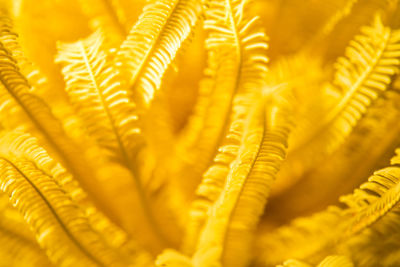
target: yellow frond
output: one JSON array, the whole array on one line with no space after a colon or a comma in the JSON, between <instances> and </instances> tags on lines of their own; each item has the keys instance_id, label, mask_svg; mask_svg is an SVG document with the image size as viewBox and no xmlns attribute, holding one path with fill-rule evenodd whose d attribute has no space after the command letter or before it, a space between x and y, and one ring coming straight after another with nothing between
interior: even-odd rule
<instances>
[{"instance_id":1,"label":"yellow frond","mask_svg":"<svg viewBox=\"0 0 400 267\"><path fill-rule=\"evenodd\" d=\"M120 67L126 74L126 78L134 90L142 100L144 105L147 106L153 98L156 91L160 88L163 75L175 57L182 44L189 36L198 20L200 9L200 2L196 0L164 0L160 1L153 1L144 7L143 11L138 21L132 28L126 39L120 47L116 61L123 66Z\"/></svg>"},{"instance_id":2,"label":"yellow frond","mask_svg":"<svg viewBox=\"0 0 400 267\"><path fill-rule=\"evenodd\" d=\"M310 164L304 165L305 159L300 158L295 162L289 159L283 163L281 170L277 176L277 182L272 193L268 208L269 212L264 220L281 224L287 222L305 213L316 212L337 201L338 196L349 193L354 189L354 185L359 185L375 170L386 164L390 160L393 151L398 145L398 137L400 133L400 125L396 125L400 112L400 96L392 85L389 90L385 91L382 96L372 103L367 112L337 151L321 160L319 164L311 165L313 158L308 159ZM307 198L304 197L307 190ZM323 183L320 182L323 176ZM340 187L335 186L340 183ZM289 139L289 148L291 143Z\"/></svg>"},{"instance_id":3,"label":"yellow frond","mask_svg":"<svg viewBox=\"0 0 400 267\"><path fill-rule=\"evenodd\" d=\"M246 5L246 1L208 1L206 11L206 18L204 27L210 32L205 44L209 52L208 66L206 73L210 76L202 84L200 97L196 112L191 119L178 149L181 158L179 174L183 181L183 189L190 194L195 186L198 186L196 199L193 203L189 216L190 220L186 228L186 235L183 247L186 252L190 253L194 251L200 232L207 217L207 210L218 197L223 187L231 163L237 155L246 117L251 108L252 102L260 96L265 86L265 80L268 60L265 54L267 47L265 33L261 31L257 25L257 17L250 18L241 15ZM192 177L188 184L185 177ZM201 185L197 184L203 174Z\"/></svg>"},{"instance_id":4,"label":"yellow frond","mask_svg":"<svg viewBox=\"0 0 400 267\"><path fill-rule=\"evenodd\" d=\"M288 260L287 260L282 264L284 265L278 265L275 267L310 267L312 266L308 264L298 260L290 259Z\"/></svg>"},{"instance_id":5,"label":"yellow frond","mask_svg":"<svg viewBox=\"0 0 400 267\"><path fill-rule=\"evenodd\" d=\"M256 243L257 253L256 266L273 266L281 263L288 258L296 259L315 264L319 262L328 255L330 251L334 246L339 233L344 230L344 226L340 223L343 218L342 214L342 210L336 207L330 207L326 210L315 214L309 217L303 217L297 218L287 225L282 226L272 231L261 233L257 238L257 245Z\"/></svg>"},{"instance_id":6,"label":"yellow frond","mask_svg":"<svg viewBox=\"0 0 400 267\"><path fill-rule=\"evenodd\" d=\"M0 242L1 246L0 253L0 265L8 266L8 265L13 264L13 266L49 266L51 265L44 251L40 249L36 242L35 236L29 228L23 217L11 204L7 195L2 192L0 194Z\"/></svg>"},{"instance_id":7,"label":"yellow frond","mask_svg":"<svg viewBox=\"0 0 400 267\"><path fill-rule=\"evenodd\" d=\"M319 28L310 38L304 47L314 55L323 55L324 61L331 64L345 49L348 43L353 37L357 35L359 28L369 23L374 15L379 13L387 24L391 19L392 14L390 10L391 0L382 0L378 1L374 0L366 0L362 1L356 0L347 0L339 2L340 1L324 1L324 5L328 7L333 5L337 7L328 15ZM394 15L392 19L396 19ZM347 26L352 25L352 27Z\"/></svg>"},{"instance_id":8,"label":"yellow frond","mask_svg":"<svg viewBox=\"0 0 400 267\"><path fill-rule=\"evenodd\" d=\"M316 266L317 267L354 267L353 263L345 256L339 255L332 255L327 257ZM283 265L279 265L276 267L310 267L312 266L308 264L301 261L291 259L284 262Z\"/></svg>"},{"instance_id":9,"label":"yellow frond","mask_svg":"<svg viewBox=\"0 0 400 267\"><path fill-rule=\"evenodd\" d=\"M51 260L58 265L67 265L84 262L90 266L115 264L122 266L127 266L119 255L105 243L100 234L93 230L83 209L77 205L63 189L61 183L68 183L68 176L62 173L56 173L61 177L55 178L48 173L51 160L43 150L32 145L33 139L20 134L3 132L0 145L1 161L0 189L9 196L11 202L15 205L26 221L34 231L38 242L46 251ZM52 166L56 168L60 166Z\"/></svg>"},{"instance_id":10,"label":"yellow frond","mask_svg":"<svg viewBox=\"0 0 400 267\"><path fill-rule=\"evenodd\" d=\"M190 258L176 251L169 249L170 250L165 250L162 254L157 257L155 264L160 267L169 267L167 266L174 267L193 267L192 263Z\"/></svg>"},{"instance_id":11,"label":"yellow frond","mask_svg":"<svg viewBox=\"0 0 400 267\"><path fill-rule=\"evenodd\" d=\"M11 266L48 267L53 266L49 261L45 253L37 244L23 238L19 236L4 230L0 228L0 266Z\"/></svg>"},{"instance_id":12,"label":"yellow frond","mask_svg":"<svg viewBox=\"0 0 400 267\"><path fill-rule=\"evenodd\" d=\"M395 247L392 243L395 238L389 235L390 231L399 227L398 218L398 204L400 200L399 182L400 180L399 157L397 154L392 160L392 166L377 171L363 184L351 194L343 196L339 200L346 206L342 208L331 207L324 211L316 214L309 218L296 219L291 225L279 228L272 233L266 234L260 242L259 247L265 254L267 264L276 264L284 255L314 263L327 255L327 253L337 251L353 260L356 266L373 266L385 261L385 266L389 266L399 258L394 252ZM377 246L368 247L373 241ZM380 250L380 246L386 250Z\"/></svg>"},{"instance_id":13,"label":"yellow frond","mask_svg":"<svg viewBox=\"0 0 400 267\"><path fill-rule=\"evenodd\" d=\"M354 267L354 265L348 257L340 255L334 255L326 257L321 263L319 263L317 267Z\"/></svg>"},{"instance_id":14,"label":"yellow frond","mask_svg":"<svg viewBox=\"0 0 400 267\"><path fill-rule=\"evenodd\" d=\"M118 79L118 73L114 72L107 61L107 56L102 46L104 41L103 35L99 32L96 32L84 40L80 40L74 43L68 44L59 44L58 48L59 52L55 62L63 64L63 72L66 83L66 89L71 101L75 106L77 111L85 123L89 133L95 138L100 146L107 150L107 154L116 161L122 161L124 165L128 166L134 163L134 158L142 139L136 113L135 106L129 94L120 83Z\"/></svg>"},{"instance_id":15,"label":"yellow frond","mask_svg":"<svg viewBox=\"0 0 400 267\"><path fill-rule=\"evenodd\" d=\"M342 57L337 60L335 77L333 83L336 88L343 93L339 100L321 119L316 113L310 123L312 130L308 127L303 129L304 133L298 133L298 137L292 152L293 157L296 153L300 154L300 158L308 157L314 159L321 158L325 155L331 153L337 149L349 135L357 124L367 111L369 107L388 87L391 82L394 75L399 72L400 58L400 51L398 45L400 41L400 31L393 31L389 28L383 25L379 16L377 15L374 20L373 25L361 29L362 35L358 35L349 45L346 51L346 57Z\"/></svg>"},{"instance_id":16,"label":"yellow frond","mask_svg":"<svg viewBox=\"0 0 400 267\"><path fill-rule=\"evenodd\" d=\"M0 58L3 63L0 67L0 95L2 107L6 109L7 114L14 115L9 129L18 129L31 132L34 135L39 138L41 144L49 151L52 156L57 157L63 164L81 183L85 189L93 196L104 193L104 188L99 187L98 181L90 178L93 174L92 166L86 160L75 143L69 139L64 130L60 121L54 115L49 107L43 100L32 91L30 86L26 79L19 70L11 53L0 43ZM110 204L100 197L94 197L96 202L111 215ZM94 191L99 190L99 192Z\"/></svg>"},{"instance_id":17,"label":"yellow frond","mask_svg":"<svg viewBox=\"0 0 400 267\"><path fill-rule=\"evenodd\" d=\"M291 124L288 120L287 110L273 101L267 101L267 103L261 103L251 115L242 140L242 144L239 149L239 154L232 164L222 192L218 199L209 211L210 215L204 228L199 241L197 250L194 256L194 262L207 262L213 263L221 261L223 265L232 266L246 266L250 258L252 242L259 218L262 214L273 182L286 153L287 140ZM207 251L216 251L214 255L209 255ZM213 257L210 262L209 256Z\"/></svg>"},{"instance_id":18,"label":"yellow frond","mask_svg":"<svg viewBox=\"0 0 400 267\"><path fill-rule=\"evenodd\" d=\"M66 90L90 134L105 151L109 158L127 170L127 176L119 178L118 183L126 188L125 203L139 211L142 216L137 216L134 223L137 229L143 224L142 219L147 222L146 227L154 233L147 233L142 230L140 235L146 239L158 239L160 243L167 242L166 232L161 231L159 216L150 202L150 192L146 189L137 165L140 160L138 154L144 145L145 141L138 124L138 118L135 105L131 99L130 93L126 89L119 79L120 75L110 65L109 59L102 47L104 39L99 31L84 40L80 40L74 43L59 45L59 53L56 61L63 64L63 73L67 84ZM140 203L135 203L133 195L137 195ZM137 230L132 229L137 234ZM154 244L158 242L152 240Z\"/></svg>"},{"instance_id":19,"label":"yellow frond","mask_svg":"<svg viewBox=\"0 0 400 267\"><path fill-rule=\"evenodd\" d=\"M18 39L18 35L14 32L14 28L12 19L4 12L0 12L0 40L8 51L12 53L13 57L16 61L21 72L27 79L33 88L33 91L43 93L42 91L46 88L47 79L33 63L28 60L20 44Z\"/></svg>"}]
</instances>

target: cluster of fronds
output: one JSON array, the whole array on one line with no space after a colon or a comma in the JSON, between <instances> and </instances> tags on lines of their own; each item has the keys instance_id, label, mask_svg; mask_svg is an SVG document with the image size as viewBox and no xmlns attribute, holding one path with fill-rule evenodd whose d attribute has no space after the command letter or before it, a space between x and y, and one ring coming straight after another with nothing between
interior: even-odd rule
<instances>
[{"instance_id":1,"label":"cluster of fronds","mask_svg":"<svg viewBox=\"0 0 400 267\"><path fill-rule=\"evenodd\" d=\"M0 0L0 266L116 266L225 267L266 266L305 267L400 266L400 150L395 150L400 144L400 77L400 3L396 0L276 0L262 1L252 0Z\"/></svg>"}]
</instances>

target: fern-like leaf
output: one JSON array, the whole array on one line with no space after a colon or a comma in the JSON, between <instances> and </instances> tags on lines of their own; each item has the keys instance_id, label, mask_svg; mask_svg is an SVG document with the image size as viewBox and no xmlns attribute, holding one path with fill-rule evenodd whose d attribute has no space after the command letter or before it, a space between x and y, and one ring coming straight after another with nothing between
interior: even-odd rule
<instances>
[{"instance_id":1,"label":"fern-like leaf","mask_svg":"<svg viewBox=\"0 0 400 267\"><path fill-rule=\"evenodd\" d=\"M50 108L39 96L32 92L31 87L26 78L22 75L11 52L6 49L2 43L0 45L0 58L2 62L0 69L0 97L2 110L6 106L6 111L10 111L13 118L9 129L22 129L30 132L35 136L39 138L40 142L50 153L53 157L57 157L62 163L81 183L85 190L91 194L102 209L106 210L112 217L116 217L110 207L110 202L95 196L103 195L104 191L95 180L90 178L93 174L92 166L86 160L77 146L67 135L64 130L60 121L55 117Z\"/></svg>"},{"instance_id":2,"label":"fern-like leaf","mask_svg":"<svg viewBox=\"0 0 400 267\"><path fill-rule=\"evenodd\" d=\"M145 106L148 105L153 98L155 93L160 87L163 76L168 67L174 59L181 45L188 37L192 31L198 19L200 11L200 2L196 0L164 0L160 1L153 1L146 5L137 23L132 28L127 38L121 45L116 61L121 64L129 82L142 99Z\"/></svg>"},{"instance_id":3,"label":"fern-like leaf","mask_svg":"<svg viewBox=\"0 0 400 267\"><path fill-rule=\"evenodd\" d=\"M13 30L13 22L11 18L5 13L0 15L0 40L4 45L7 50L11 52L17 63L19 68L23 74L25 76L36 92L41 91L42 87L45 87L46 81L47 83L47 78L39 71L38 67L28 60L19 43L18 36Z\"/></svg>"},{"instance_id":4,"label":"fern-like leaf","mask_svg":"<svg viewBox=\"0 0 400 267\"><path fill-rule=\"evenodd\" d=\"M106 56L103 46L104 38L100 32L96 32L86 39L69 44L59 44L58 48L59 52L55 62L62 63L63 67L63 72L66 83L66 89L71 101L76 107L76 109L84 121L89 132L97 141L100 146L106 149L108 155L116 161L123 161L125 165L129 165L133 164L134 154L141 139L140 130L134 104L127 91L125 91L116 78L118 74L107 65Z\"/></svg>"},{"instance_id":5,"label":"fern-like leaf","mask_svg":"<svg viewBox=\"0 0 400 267\"><path fill-rule=\"evenodd\" d=\"M369 178L367 183L362 184L359 189L355 191L352 195L347 196L343 196L340 200L348 205L351 211L355 213L347 234L352 235L368 227L391 211L400 201L400 170L396 167L387 167L389 168L382 169L376 172ZM375 192L372 194L368 192Z\"/></svg>"},{"instance_id":6,"label":"fern-like leaf","mask_svg":"<svg viewBox=\"0 0 400 267\"><path fill-rule=\"evenodd\" d=\"M391 250L384 252L377 258L370 256L365 261L364 256L370 253L363 253L363 248L374 240L384 246L390 247L384 243L390 242L390 237L383 238L394 229L398 229L398 207L400 199L399 184L400 179L399 158L397 154L392 160L392 166L377 171L363 184L350 195L343 196L339 199L347 207L343 208L332 207L309 218L296 219L290 226L281 227L273 233L263 237L263 249L267 256L266 260L267 264L274 264L281 257L288 256L314 263L330 252L339 251L353 260L357 266L370 266L374 262L378 262L383 259L387 262L395 262L399 257L390 254ZM381 266L391 266L386 263ZM377 250L379 245L375 244Z\"/></svg>"},{"instance_id":7,"label":"fern-like leaf","mask_svg":"<svg viewBox=\"0 0 400 267\"><path fill-rule=\"evenodd\" d=\"M21 215L11 204L7 195L1 192L0 197L0 238L2 246L0 252L0 265L6 266L12 264L16 266L49 266L51 265L43 250L38 246L34 235Z\"/></svg>"},{"instance_id":8,"label":"fern-like leaf","mask_svg":"<svg viewBox=\"0 0 400 267\"><path fill-rule=\"evenodd\" d=\"M348 257L340 255L332 255L327 257L320 263L319 263L317 267L354 267L354 265Z\"/></svg>"},{"instance_id":9,"label":"fern-like leaf","mask_svg":"<svg viewBox=\"0 0 400 267\"><path fill-rule=\"evenodd\" d=\"M366 26L361 29L362 34L355 37L346 50L346 57L339 58L336 64L336 69L335 78L333 83L343 94L338 102L321 118L314 118L315 128L311 131L307 129L305 134L299 134L303 139L297 143L293 149L292 154L299 153L304 156L302 153L330 153L336 149L351 132L360 119L366 112L371 103L377 99L388 87L392 80L392 77L398 72L400 63L400 52L399 48L400 36L400 31L393 31L382 24L380 17L376 15L372 26Z\"/></svg>"},{"instance_id":10,"label":"fern-like leaf","mask_svg":"<svg viewBox=\"0 0 400 267\"><path fill-rule=\"evenodd\" d=\"M131 99L129 92L125 90L119 79L120 75L111 65L104 50L104 39L99 31L84 40L80 40L74 43L59 45L59 53L56 61L63 64L63 72L67 85L66 90L79 115L83 120L90 135L95 138L100 147L104 148L107 156L116 163L121 165L128 172L126 176L120 178L118 182L126 191L138 196L139 202L127 194L125 205L130 202L129 206L140 212L141 216L135 216L135 222L129 222L137 227L129 227L139 229L145 220L147 229L153 233L147 233L141 229L143 239L151 239L153 244L166 242L169 238L166 233L161 230L160 220L161 212L157 214L150 200L149 191L144 185L138 165L137 153L141 150L145 141L138 124L138 118L135 105ZM132 229L138 236L137 230ZM166 209L159 206L160 210ZM123 225L128 228L127 223ZM130 186L131 190L127 191Z\"/></svg>"},{"instance_id":11,"label":"fern-like leaf","mask_svg":"<svg viewBox=\"0 0 400 267\"><path fill-rule=\"evenodd\" d=\"M194 256L194 261L213 263L221 261L223 265L232 266L245 266L250 258L252 241L259 217L262 213L273 182L281 162L285 156L286 144L290 127L286 110L272 101L263 102L253 113L247 126L237 158L233 162L222 193L209 212L213 214L208 219L201 236L196 254Z\"/></svg>"},{"instance_id":12,"label":"fern-like leaf","mask_svg":"<svg viewBox=\"0 0 400 267\"><path fill-rule=\"evenodd\" d=\"M205 27L210 32L205 45L209 51L209 64L207 72L212 77L204 81L202 89L205 94L198 106L198 114L194 115L184 143L182 148L184 157L190 159L183 163L180 175L183 178L187 176L197 177L207 169L197 190L197 198L192 205L184 243L184 250L189 253L193 252L197 243L199 234L207 217L207 210L218 197L222 189L229 170L229 164L233 161L237 154L244 127L245 118L254 100L259 97L264 86L268 60L265 54L267 47L265 34L257 26L257 17L250 18L242 15L246 6L246 1L208 1L207 5ZM192 186L197 184L197 178L190 187L187 186L183 189L191 191ZM188 154L189 150L198 152ZM199 166L193 170L194 165Z\"/></svg>"},{"instance_id":13,"label":"fern-like leaf","mask_svg":"<svg viewBox=\"0 0 400 267\"><path fill-rule=\"evenodd\" d=\"M354 267L354 265L350 260L350 259L345 256L339 255L330 255L332 256L328 256L317 265L315 266L318 267ZM276 267L310 267L312 266L308 264L301 261L295 260L288 260L283 263L283 265L279 265Z\"/></svg>"},{"instance_id":14,"label":"fern-like leaf","mask_svg":"<svg viewBox=\"0 0 400 267\"><path fill-rule=\"evenodd\" d=\"M32 149L32 140L24 135L2 132L0 148L1 154L1 190L7 194L12 202L24 217L26 221L35 232L37 240L46 251L51 260L58 265L69 265L84 262L90 266L116 264L114 265L127 266L117 253L105 243L100 234L93 230L82 208L77 205L62 188L53 177L48 175L46 164L48 157L43 151ZM35 160L28 160L34 155ZM40 166L43 161L45 166Z\"/></svg>"}]
</instances>

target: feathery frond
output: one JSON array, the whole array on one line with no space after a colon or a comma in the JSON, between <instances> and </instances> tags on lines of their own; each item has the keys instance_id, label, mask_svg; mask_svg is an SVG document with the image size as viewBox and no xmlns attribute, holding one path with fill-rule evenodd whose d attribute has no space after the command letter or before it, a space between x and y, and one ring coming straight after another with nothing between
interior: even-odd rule
<instances>
[{"instance_id":1,"label":"feathery frond","mask_svg":"<svg viewBox=\"0 0 400 267\"><path fill-rule=\"evenodd\" d=\"M350 133L359 120L366 112L371 103L377 99L388 87L394 75L398 73L400 61L399 62L400 52L398 45L400 36L400 31L393 31L382 24L380 17L376 14L372 26L364 27L361 30L362 34L355 37L346 50L346 57L339 58L336 64L336 69L335 78L333 83L343 94L338 102L321 118L315 117L314 125L312 131L305 129L307 132L302 134L303 139L296 144L293 153L304 148L304 153L309 152L330 153L336 149Z\"/></svg>"},{"instance_id":2,"label":"feathery frond","mask_svg":"<svg viewBox=\"0 0 400 267\"><path fill-rule=\"evenodd\" d=\"M319 263L317 267L354 267L354 264L352 263L350 259L345 256L339 255L334 255L326 257L321 263Z\"/></svg>"},{"instance_id":3,"label":"feathery frond","mask_svg":"<svg viewBox=\"0 0 400 267\"><path fill-rule=\"evenodd\" d=\"M142 138L140 135L140 129L137 121L138 117L135 111L135 106L128 93L116 78L117 74L109 67L103 46L104 38L100 32L96 32L85 40L81 40L70 44L60 44L58 56L55 61L63 65L63 72L66 82L66 89L71 101L75 106L81 117L83 119L90 134L95 137L100 146L106 149L111 158L117 161L123 161L125 165L133 164L134 154Z\"/></svg>"},{"instance_id":4,"label":"feathery frond","mask_svg":"<svg viewBox=\"0 0 400 267\"><path fill-rule=\"evenodd\" d=\"M334 247L338 232L340 233L344 228L341 223L342 217L342 213L340 209L336 207L330 207L326 210L315 214L309 217L297 218L288 225L284 225L273 231L259 236L257 247L259 257L256 260L256 266L273 266L282 262L288 258L303 260L312 263L317 263L330 253L329 248Z\"/></svg>"},{"instance_id":5,"label":"feathery frond","mask_svg":"<svg viewBox=\"0 0 400 267\"><path fill-rule=\"evenodd\" d=\"M174 59L181 45L189 36L198 20L200 9L200 2L196 0L163 0L151 2L145 7L138 21L132 28L127 38L120 47L116 61L121 64L129 84L138 94L146 107L153 98L155 93L160 87L163 76L168 67Z\"/></svg>"},{"instance_id":6,"label":"feathery frond","mask_svg":"<svg viewBox=\"0 0 400 267\"><path fill-rule=\"evenodd\" d=\"M45 253L40 248L37 244L23 238L19 236L4 230L5 229L0 229L0 240L1 244L0 255L0 266L23 266L42 267L52 266L47 257Z\"/></svg>"},{"instance_id":7,"label":"feathery frond","mask_svg":"<svg viewBox=\"0 0 400 267\"><path fill-rule=\"evenodd\" d=\"M346 257L341 255L332 255L327 257L316 266L317 267L354 267L353 263ZM312 266L308 264L297 260L287 260L282 265L276 266L279 267L310 267Z\"/></svg>"},{"instance_id":8,"label":"feathery frond","mask_svg":"<svg viewBox=\"0 0 400 267\"><path fill-rule=\"evenodd\" d=\"M309 218L296 219L291 225L280 228L273 233L265 236L261 242L260 248L264 250L271 264L277 263L272 259L285 255L289 255L293 258L314 262L321 259L325 254L335 249L340 251L353 259L358 266L364 266L368 261L360 262L363 252L357 253L357 246L360 251L362 244L380 238L383 233L387 233L392 229L400 227L396 221L398 217L397 207L400 199L400 195L398 191L400 175L398 164L398 154L392 160L392 166L377 171L363 184L350 195L343 196L339 199L347 207L343 208L332 207ZM369 259L369 264L379 259ZM387 260L395 260L388 256ZM350 247L352 254L348 255ZM386 237L381 243L390 238Z\"/></svg>"},{"instance_id":9,"label":"feathery frond","mask_svg":"<svg viewBox=\"0 0 400 267\"><path fill-rule=\"evenodd\" d=\"M137 188L127 192L138 195L139 203L135 204L133 197L125 198L125 203L140 210L156 238L160 239L164 242L164 233L160 232L160 224L153 213L153 208L149 202L149 198L140 176L140 172L136 165L137 161L137 155L144 145L144 141L138 123L138 118L135 105L132 100L130 95L118 79L120 73L114 72L102 47L104 40L100 32L96 32L85 40L81 40L74 43L59 45L59 54L56 60L64 64L63 71L67 86L66 90L86 126L90 135L94 137L99 145L106 150L106 155L113 161L127 169L131 175L117 182L126 187Z\"/></svg>"},{"instance_id":10,"label":"feathery frond","mask_svg":"<svg viewBox=\"0 0 400 267\"><path fill-rule=\"evenodd\" d=\"M32 133L39 138L40 142L51 154L59 159L63 164L81 183L86 190L93 196L95 196L104 192L95 180L89 178L94 174L90 171L92 166L85 159L77 146L66 134L60 121L55 117L50 108L43 100L32 91L30 85L24 76L20 72L15 60L10 52L0 43L0 58L2 62L0 69L0 95L2 102L2 107L7 106L7 108L13 116L12 129L23 129ZM109 203L99 197L95 197L96 203L101 203L101 207L111 213L109 207ZM99 189L99 193L94 191Z\"/></svg>"},{"instance_id":11,"label":"feathery frond","mask_svg":"<svg viewBox=\"0 0 400 267\"><path fill-rule=\"evenodd\" d=\"M286 111L277 104L267 101L267 103L262 103L255 112L246 128L239 154L231 166L224 188L220 196L211 209L209 217L202 233L194 259L195 261L212 263L221 261L224 265L235 266L246 266L251 250L251 243L258 220L262 213L272 184L281 163L285 156L286 145L290 127ZM210 255L209 251L216 253Z\"/></svg>"},{"instance_id":12,"label":"feathery frond","mask_svg":"<svg viewBox=\"0 0 400 267\"><path fill-rule=\"evenodd\" d=\"M11 52L19 68L23 74L27 79L32 86L35 91L40 91L47 81L47 78L39 71L38 67L28 60L19 43L18 39L18 35L14 32L13 27L13 23L10 17L5 14L0 14L0 40L3 44L7 50Z\"/></svg>"},{"instance_id":13,"label":"feathery frond","mask_svg":"<svg viewBox=\"0 0 400 267\"><path fill-rule=\"evenodd\" d=\"M253 100L260 96L265 84L265 78L267 70L266 64L268 60L264 53L267 47L265 34L257 26L257 17L249 18L241 15L246 6L246 1L209 1L206 11L205 29L209 30L209 35L206 41L206 46L209 50L209 65L206 73L211 76L202 85L201 92L205 92L208 96L201 96L197 112L193 117L186 134L186 142L182 142L183 150L177 150L185 158L189 158L183 164L180 175L197 177L206 170L197 191L198 199L193 203L184 243L184 250L190 253L194 251L200 231L206 218L207 210L218 197L221 191L229 170L229 165L237 155L243 129L244 120ZM196 186L197 181L193 181ZM198 167L193 170L194 166Z\"/></svg>"},{"instance_id":14,"label":"feathery frond","mask_svg":"<svg viewBox=\"0 0 400 267\"><path fill-rule=\"evenodd\" d=\"M269 206L269 213L266 215L276 222L287 222L302 214L316 212L336 201L339 196L351 192L355 186L365 182L365 178L378 168L380 168L390 160L394 148L398 146L397 142L400 131L400 125L396 125L400 112L400 95L391 87L368 108L367 113L360 120L342 145L333 153L322 160L312 158L306 159L298 158L296 163L288 158L282 166L281 170L278 174L277 179ZM304 164L305 159L311 164L314 160L320 162L316 165ZM272 219L269 215L278 213L280 214ZM307 199L303 198L307 190ZM285 210L285 212L279 213L279 210ZM320 182L323 176L323 183ZM340 187L335 186L340 183Z\"/></svg>"},{"instance_id":15,"label":"feathery frond","mask_svg":"<svg viewBox=\"0 0 400 267\"><path fill-rule=\"evenodd\" d=\"M47 252L53 262L60 265L70 265L74 263L84 262L90 266L105 265L125 266L118 255L106 245L99 234L92 229L82 209L69 197L58 183L41 168L40 162L46 162L48 156L41 151L31 150L32 140L23 135L18 135L14 133L3 133L1 140L1 190L6 193L25 219L35 232L38 242ZM30 155L35 155L35 161L31 161L25 158L25 154Z\"/></svg>"}]
</instances>

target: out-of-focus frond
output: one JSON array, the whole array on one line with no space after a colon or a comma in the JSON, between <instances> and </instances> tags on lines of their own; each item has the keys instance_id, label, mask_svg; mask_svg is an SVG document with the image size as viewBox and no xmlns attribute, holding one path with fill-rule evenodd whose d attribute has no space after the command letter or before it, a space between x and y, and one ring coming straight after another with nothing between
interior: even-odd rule
<instances>
[{"instance_id":1,"label":"out-of-focus frond","mask_svg":"<svg viewBox=\"0 0 400 267\"><path fill-rule=\"evenodd\" d=\"M157 257L156 262L156 266L163 267L163 266L184 267L194 267L190 258L176 251L172 250L165 250L162 254Z\"/></svg>"},{"instance_id":2,"label":"out-of-focus frond","mask_svg":"<svg viewBox=\"0 0 400 267\"><path fill-rule=\"evenodd\" d=\"M335 77L333 83L335 96L327 94L319 96L320 102L330 101L336 98L329 109L325 108L318 113L318 97L316 103L307 103L308 112L303 114L304 120L300 120L298 129L294 133L291 140L292 148L289 152L287 160L282 169L282 183L286 183L286 190L289 185L297 184L294 189L285 193L281 197L289 196L287 205L278 199L274 203L272 211L276 211L277 205L281 209L288 206L288 213L295 217L307 209L318 208L313 201L302 201L300 205L292 205L300 199L304 199L304 190L310 191L315 196L320 195L321 205L325 206L329 200L321 200L330 196L327 192L331 186L317 186L316 181L320 180L320 175L325 175L325 169L321 167L321 171L312 176L311 171L321 164L325 158L328 166L330 160L327 156L337 159L337 155L331 154L340 148L357 126L364 118L376 101L384 97L384 92L389 88L392 81L399 69L399 31L383 26L378 14L374 20L373 25L361 28L362 34L355 37L346 50L346 57L337 59ZM358 140L370 140L365 135ZM336 194L333 199L340 195L343 191ZM385 143L386 147L391 145ZM343 179L348 176L344 174ZM295 193L300 191L301 195ZM381 127L374 127L378 130ZM378 122L383 124L383 120ZM304 178L304 182L299 180ZM348 190L348 186L343 188Z\"/></svg>"},{"instance_id":3,"label":"out-of-focus frond","mask_svg":"<svg viewBox=\"0 0 400 267\"><path fill-rule=\"evenodd\" d=\"M358 35L350 44L346 51L346 57L339 58L336 65L336 69L335 78L333 83L343 94L338 103L334 105L330 111L321 118L315 120L318 121L310 134L301 135L306 137L296 145L294 149L305 148L306 151L310 151L315 146L319 151L328 153L335 150L349 134L362 116L363 116L370 105L382 92L388 88L392 78L398 71L400 52L398 45L400 38L400 32L391 30L383 25L379 16L376 16L372 26L361 28L363 35ZM322 140L325 145L321 145Z\"/></svg>"},{"instance_id":4,"label":"out-of-focus frond","mask_svg":"<svg viewBox=\"0 0 400 267\"><path fill-rule=\"evenodd\" d=\"M296 219L290 226L284 226L273 232L265 235L259 244L259 248L266 257L261 257L260 267L266 263L267 265L276 264L280 257L289 255L293 258L304 260L308 262L315 263L330 252L338 251L352 259L357 266L390 266L398 260L398 256L392 251L397 247L392 242L392 237L389 233L400 227L398 220L398 205L400 197L399 189L400 173L398 165L400 156L396 155L392 160L392 166L377 171L363 184L350 195L341 197L340 201L345 204L345 208L332 207L309 218ZM373 242L376 246L367 246ZM387 251L382 250L386 247Z\"/></svg>"},{"instance_id":5,"label":"out-of-focus frond","mask_svg":"<svg viewBox=\"0 0 400 267\"><path fill-rule=\"evenodd\" d=\"M5 229L0 229L0 266L11 266L44 267L53 266L49 261L46 255L42 249L35 243L29 240L27 240L19 236L4 230Z\"/></svg>"},{"instance_id":6,"label":"out-of-focus frond","mask_svg":"<svg viewBox=\"0 0 400 267\"><path fill-rule=\"evenodd\" d=\"M55 113L58 109L65 114L65 105L67 99L64 90L64 84L60 70L60 67L54 64L54 57L56 53L56 43L59 41L72 41L90 34L86 16L82 13L77 0L42 0L39 6L36 0L18 0L13 2L12 15L14 19L14 31L18 33L18 41L27 58L37 66L42 74L47 78L49 90L46 95L46 99L47 103Z\"/></svg>"},{"instance_id":7,"label":"out-of-focus frond","mask_svg":"<svg viewBox=\"0 0 400 267\"><path fill-rule=\"evenodd\" d=\"M341 255L332 255L327 257L320 263L319 263L317 267L354 267L354 265L348 257Z\"/></svg>"},{"instance_id":8,"label":"out-of-focus frond","mask_svg":"<svg viewBox=\"0 0 400 267\"><path fill-rule=\"evenodd\" d=\"M387 91L371 105L367 112L344 142L339 149L316 165L293 164L293 162L287 161L283 163L282 168L277 177L277 182L266 214L265 221L277 223L287 222L302 214L316 212L336 201L339 196L347 193L354 189L355 184L359 185L375 170L387 164L392 156L393 151L398 145L398 137L400 133L400 126L396 123L400 114L400 96L394 87ZM321 183L321 177L324 177L323 183ZM340 187L335 186L340 183Z\"/></svg>"},{"instance_id":9,"label":"out-of-focus frond","mask_svg":"<svg viewBox=\"0 0 400 267\"><path fill-rule=\"evenodd\" d=\"M336 4L336 1L327 1L326 5L336 5L336 11L323 22L318 30L305 43L305 47L303 47L315 55L323 55L325 63L329 62L330 63L344 51L347 44L357 33L357 29L367 24L376 13L380 13L386 25L387 25L392 16L390 9L391 7L391 0L366 0L362 1L356 0L347 0L341 4ZM348 25L352 25L352 27L348 27Z\"/></svg>"},{"instance_id":10,"label":"out-of-focus frond","mask_svg":"<svg viewBox=\"0 0 400 267\"><path fill-rule=\"evenodd\" d=\"M34 235L28 227L28 225L24 220L23 216L13 207L12 207L6 194L2 193L0 195L0 238L1 242L0 257L0 266L49 266L51 265L44 251L38 246Z\"/></svg>"},{"instance_id":11,"label":"out-of-focus frond","mask_svg":"<svg viewBox=\"0 0 400 267\"><path fill-rule=\"evenodd\" d=\"M347 257L340 255L330 255L332 256L328 256L315 267L354 267L354 265ZM288 260L283 263L283 265L279 265L276 267L310 267L312 266L308 264L297 260Z\"/></svg>"},{"instance_id":12,"label":"out-of-focus frond","mask_svg":"<svg viewBox=\"0 0 400 267\"><path fill-rule=\"evenodd\" d=\"M312 266L308 264L298 260L290 259L288 260L287 260L282 264L284 265L278 265L275 267L310 267Z\"/></svg>"}]
</instances>

